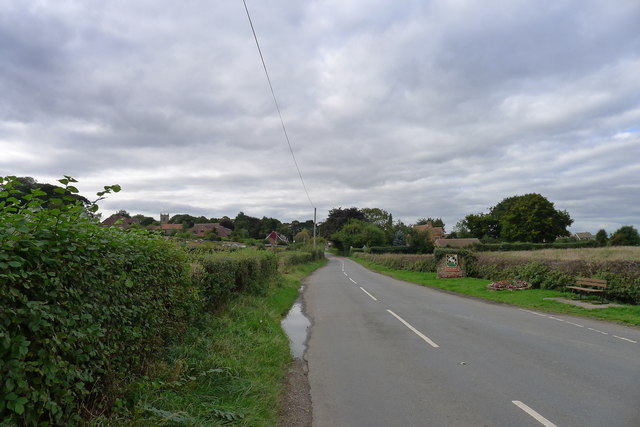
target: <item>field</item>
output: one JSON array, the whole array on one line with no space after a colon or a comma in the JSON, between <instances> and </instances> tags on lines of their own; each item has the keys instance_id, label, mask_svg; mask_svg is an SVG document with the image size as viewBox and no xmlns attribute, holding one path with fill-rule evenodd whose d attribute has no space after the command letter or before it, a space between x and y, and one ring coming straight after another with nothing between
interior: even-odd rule
<instances>
[{"instance_id":1,"label":"field","mask_svg":"<svg viewBox=\"0 0 640 427\"><path fill-rule=\"evenodd\" d=\"M556 260L575 261L573 260L592 261L640 261L640 247L634 246L622 246L620 247L586 248L578 249L546 249L530 251L492 252L486 252L483 254L499 256L508 259L521 259L529 261Z\"/></svg>"}]
</instances>

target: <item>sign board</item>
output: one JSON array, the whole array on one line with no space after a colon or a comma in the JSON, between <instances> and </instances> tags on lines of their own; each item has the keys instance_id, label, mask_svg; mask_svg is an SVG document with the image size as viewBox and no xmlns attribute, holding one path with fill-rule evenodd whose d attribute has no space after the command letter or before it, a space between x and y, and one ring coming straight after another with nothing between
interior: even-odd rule
<instances>
[{"instance_id":1,"label":"sign board","mask_svg":"<svg viewBox=\"0 0 640 427\"><path fill-rule=\"evenodd\" d=\"M438 278L459 278L466 277L466 273L464 268L462 259L456 254L446 254L441 260L438 264L437 269L437 274Z\"/></svg>"}]
</instances>

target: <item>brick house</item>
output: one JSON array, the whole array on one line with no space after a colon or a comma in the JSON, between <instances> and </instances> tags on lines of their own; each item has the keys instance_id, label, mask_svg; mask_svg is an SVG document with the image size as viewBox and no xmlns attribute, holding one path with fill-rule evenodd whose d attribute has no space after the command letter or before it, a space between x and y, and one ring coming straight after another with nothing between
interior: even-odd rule
<instances>
[{"instance_id":1,"label":"brick house","mask_svg":"<svg viewBox=\"0 0 640 427\"><path fill-rule=\"evenodd\" d=\"M443 227L433 227L431 221L428 221L427 224L421 225L417 225L414 227L417 231L422 232L427 231L429 232L430 240L434 242L439 239L444 239L445 235Z\"/></svg>"},{"instance_id":2,"label":"brick house","mask_svg":"<svg viewBox=\"0 0 640 427\"><path fill-rule=\"evenodd\" d=\"M139 219L135 218L128 218L118 214L114 214L102 221L101 225L106 227L115 226L122 228L128 228L135 224L139 224L140 223Z\"/></svg>"}]
</instances>

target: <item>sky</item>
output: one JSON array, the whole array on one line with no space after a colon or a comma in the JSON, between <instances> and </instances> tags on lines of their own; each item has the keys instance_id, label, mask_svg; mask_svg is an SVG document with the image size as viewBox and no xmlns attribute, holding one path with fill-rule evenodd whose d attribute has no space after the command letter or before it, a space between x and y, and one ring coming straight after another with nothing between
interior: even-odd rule
<instances>
[{"instance_id":1,"label":"sky","mask_svg":"<svg viewBox=\"0 0 640 427\"><path fill-rule=\"evenodd\" d=\"M242 0L99 0L0 0L0 175L28 176L50 184L67 174L77 179L80 192L89 199L105 185L118 184L124 189L99 203L104 216L122 209L159 218L160 212L211 217L234 216L241 211L250 216L304 221L313 218L313 206L321 222L333 207L378 207L408 224L424 217L443 218L448 232L467 214L486 212L506 197L539 192L574 219L570 231L613 231L624 225L640 225L640 4L637 0L559 0L546 2L518 0L301 0L246 0L291 144L290 150L267 82ZM295 156L309 196L305 193L291 151Z\"/></svg>"}]
</instances>

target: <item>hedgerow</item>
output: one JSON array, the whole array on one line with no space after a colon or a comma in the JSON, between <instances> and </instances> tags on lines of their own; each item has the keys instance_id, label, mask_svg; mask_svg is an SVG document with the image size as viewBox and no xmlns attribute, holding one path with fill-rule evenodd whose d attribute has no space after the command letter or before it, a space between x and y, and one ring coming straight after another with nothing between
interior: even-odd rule
<instances>
[{"instance_id":1,"label":"hedgerow","mask_svg":"<svg viewBox=\"0 0 640 427\"><path fill-rule=\"evenodd\" d=\"M140 373L146 363L171 337L178 335L189 319L197 294L190 285L187 262L183 252L162 238L143 231L101 227L90 213L98 207L88 209L72 200L68 193L77 193L69 176L60 181L66 188L60 190L60 199L40 200L41 192L33 189L30 194L18 194L13 188L14 177L0 178L0 313L0 418L10 424L33 425L78 424L82 418L107 409L112 399L112 391L128 381L131 376ZM98 196L120 189L113 186L105 188Z\"/></svg>"},{"instance_id":2,"label":"hedgerow","mask_svg":"<svg viewBox=\"0 0 640 427\"><path fill-rule=\"evenodd\" d=\"M277 274L277 262L275 254L268 251L246 250L234 252L194 252L189 255L192 268L192 283L198 290L203 303L208 310L214 310L237 293L262 294L266 291L266 287Z\"/></svg>"},{"instance_id":3,"label":"hedgerow","mask_svg":"<svg viewBox=\"0 0 640 427\"><path fill-rule=\"evenodd\" d=\"M436 267L434 255L430 254L426 255L404 254L383 254L357 253L352 256L359 258L394 269L424 272L436 272Z\"/></svg>"},{"instance_id":4,"label":"hedgerow","mask_svg":"<svg viewBox=\"0 0 640 427\"><path fill-rule=\"evenodd\" d=\"M526 280L535 288L560 290L567 286L574 285L577 276L605 279L609 282L604 296L611 300L632 304L640 304L640 261L606 260L599 261L589 260L576 260L546 259L531 261L526 259L508 258L496 253L474 253L463 251L467 260L466 271L469 276L496 281L510 279ZM435 272L437 261L444 255L452 252L459 253L455 249L443 249L434 250L434 255L414 255L354 253L353 256L390 268L411 271Z\"/></svg>"}]
</instances>

